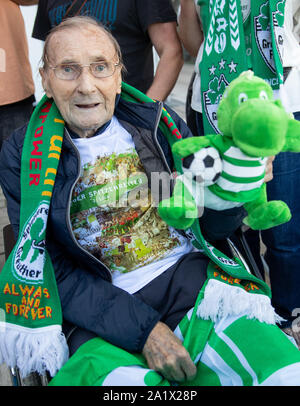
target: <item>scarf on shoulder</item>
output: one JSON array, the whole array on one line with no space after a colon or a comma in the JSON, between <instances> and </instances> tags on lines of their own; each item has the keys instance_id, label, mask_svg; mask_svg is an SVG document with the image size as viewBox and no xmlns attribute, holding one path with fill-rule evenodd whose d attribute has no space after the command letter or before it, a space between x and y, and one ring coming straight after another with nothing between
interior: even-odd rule
<instances>
[{"instance_id":1,"label":"scarf on shoulder","mask_svg":"<svg viewBox=\"0 0 300 406\"><path fill-rule=\"evenodd\" d=\"M68 358L68 349L65 338L61 331L62 313L52 264L45 245L47 222L51 198L61 151L64 128L64 122L54 102L44 97L35 109L28 126L24 142L21 161L21 197L19 235L14 248L0 273L0 307L2 314L0 325L0 363L4 362L11 367L18 367L23 378L33 371L43 374L47 369L52 377Z\"/></svg>"},{"instance_id":2,"label":"scarf on shoulder","mask_svg":"<svg viewBox=\"0 0 300 406\"><path fill-rule=\"evenodd\" d=\"M21 159L21 197L19 234L16 244L4 266L0 274L0 363L5 363L9 366L18 368L22 378L35 371L43 375L47 370L53 377L68 359L68 349L65 337L62 333L62 312L52 263L46 248L46 231L51 199L61 151L64 132L64 122L54 102L44 96L35 109L26 132ZM238 309L243 308L252 317L274 324L277 320L270 304L270 289L264 282L247 272L243 264L227 257L205 241L197 219L190 230L193 237L193 244L204 252L211 260L213 265L209 268L206 299L199 308L199 316L205 318L215 318L221 313L230 313L238 304ZM159 127L171 146L182 137L170 114L163 108ZM125 100L135 103L155 102L145 95L127 84L123 83L121 97ZM182 174L181 159L174 157L176 170ZM223 304L226 296L225 309Z\"/></svg>"},{"instance_id":3,"label":"scarf on shoulder","mask_svg":"<svg viewBox=\"0 0 300 406\"><path fill-rule=\"evenodd\" d=\"M216 114L218 105L227 85L244 71L249 69L253 70L254 74L266 80L276 92L283 81L283 73L282 58L284 33L283 32L285 0L251 0L251 7L250 1L238 0L198 0L205 38L202 59L199 65L199 70L201 78L201 93L204 129L205 134L219 133ZM245 12L242 13L242 6Z\"/></svg>"}]
</instances>

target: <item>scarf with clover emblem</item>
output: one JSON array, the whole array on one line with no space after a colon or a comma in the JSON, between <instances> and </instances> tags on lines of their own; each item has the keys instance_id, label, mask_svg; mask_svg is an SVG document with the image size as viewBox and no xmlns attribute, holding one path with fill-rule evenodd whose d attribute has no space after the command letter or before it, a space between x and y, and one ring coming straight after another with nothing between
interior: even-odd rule
<instances>
[{"instance_id":1,"label":"scarf with clover emblem","mask_svg":"<svg viewBox=\"0 0 300 406\"><path fill-rule=\"evenodd\" d=\"M251 69L255 74L268 82L272 87L276 91L283 82L282 52L283 48L283 31L285 0L257 0L251 1L239 0L198 0L201 12L201 17L205 39L203 50L203 56L199 66L201 78L201 85L203 120L205 134L219 133L217 122L217 108L226 86L242 72Z\"/></svg>"},{"instance_id":2,"label":"scarf with clover emblem","mask_svg":"<svg viewBox=\"0 0 300 406\"><path fill-rule=\"evenodd\" d=\"M34 370L43 375L47 370L53 376L68 358L68 348L61 328L62 320L62 313L53 269L45 243L47 222L51 197L61 150L64 128L64 122L54 102L44 96L35 109L27 129L22 152L21 165L21 197L19 235L16 244L4 266L0 274L0 363L5 362L9 367L18 367L22 377L25 377Z\"/></svg>"}]
</instances>

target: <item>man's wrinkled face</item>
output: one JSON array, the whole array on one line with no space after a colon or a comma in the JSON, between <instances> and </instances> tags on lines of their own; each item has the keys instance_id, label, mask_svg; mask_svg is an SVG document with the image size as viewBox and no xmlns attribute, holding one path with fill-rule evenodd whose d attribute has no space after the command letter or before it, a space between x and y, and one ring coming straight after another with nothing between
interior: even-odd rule
<instances>
[{"instance_id":1,"label":"man's wrinkled face","mask_svg":"<svg viewBox=\"0 0 300 406\"><path fill-rule=\"evenodd\" d=\"M114 113L115 101L116 95L121 92L121 69L118 65L113 75L105 78L97 78L93 76L88 67L84 67L79 77L74 80L63 80L56 77L53 69L46 66L41 72L43 86L48 97L53 98L61 114L69 127L81 137L85 137L93 135L97 129L110 120ZM93 62L111 62L118 63L118 57L114 46L107 34L97 27L89 26L82 28L67 29L63 31L55 33L49 42L48 53L49 66L54 67L61 64L74 63L81 65L87 65Z\"/></svg>"}]
</instances>

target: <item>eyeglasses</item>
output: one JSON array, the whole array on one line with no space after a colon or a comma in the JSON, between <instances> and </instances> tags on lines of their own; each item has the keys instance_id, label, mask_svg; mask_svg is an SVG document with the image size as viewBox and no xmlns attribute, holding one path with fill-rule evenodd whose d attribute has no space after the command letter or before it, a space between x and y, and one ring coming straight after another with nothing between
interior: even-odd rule
<instances>
[{"instance_id":1,"label":"eyeglasses","mask_svg":"<svg viewBox=\"0 0 300 406\"><path fill-rule=\"evenodd\" d=\"M75 80L79 78L81 74L84 67L88 67L93 76L97 78L105 78L113 75L116 69L116 67L120 65L120 62L116 63L110 62L106 62L100 61L102 62L94 62L86 65L82 65L73 63L67 64L61 64L54 67L48 66L54 70L56 77L62 80Z\"/></svg>"}]
</instances>

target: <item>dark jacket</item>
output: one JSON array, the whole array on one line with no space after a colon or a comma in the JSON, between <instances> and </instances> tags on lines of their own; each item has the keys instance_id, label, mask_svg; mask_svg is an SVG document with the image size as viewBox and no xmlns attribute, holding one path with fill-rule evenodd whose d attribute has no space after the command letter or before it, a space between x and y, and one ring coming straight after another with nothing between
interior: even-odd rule
<instances>
[{"instance_id":1,"label":"dark jacket","mask_svg":"<svg viewBox=\"0 0 300 406\"><path fill-rule=\"evenodd\" d=\"M64 319L83 328L90 330L113 344L130 351L141 351L150 332L160 318L160 313L125 291L111 284L111 275L108 269L89 253L79 246L72 233L69 214L73 187L80 175L80 165L79 154L71 139L70 133L66 130L51 203L48 224L46 245L54 266ZM115 114L125 128L130 132L145 170L148 175L152 172L171 171L173 166L172 155L167 141L158 128L163 103L134 104L120 100L116 108ZM20 173L21 153L26 130L26 126L15 131L3 146L0 157L0 182L7 200L9 218L17 236L19 227L20 183ZM241 217L238 211L230 211L218 221L209 211L203 218L204 229L214 228L220 233L218 237L231 233L240 223ZM168 109L184 138L192 136L184 122L173 112ZM223 222L226 229L221 230ZM228 220L229 229L224 218Z\"/></svg>"}]
</instances>

